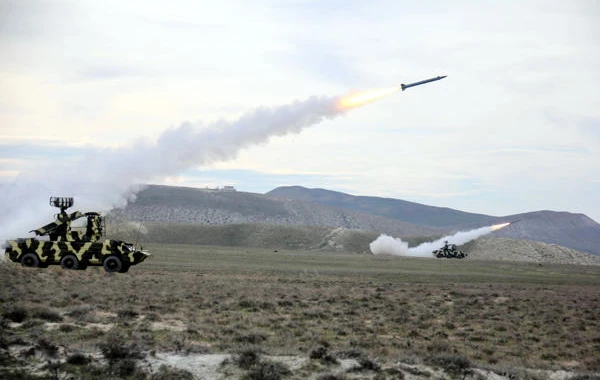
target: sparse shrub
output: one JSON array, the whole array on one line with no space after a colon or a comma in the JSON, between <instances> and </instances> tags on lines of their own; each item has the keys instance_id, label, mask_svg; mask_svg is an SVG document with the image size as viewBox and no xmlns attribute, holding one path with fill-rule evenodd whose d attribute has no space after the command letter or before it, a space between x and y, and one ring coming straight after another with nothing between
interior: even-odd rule
<instances>
[{"instance_id":1,"label":"sparse shrub","mask_svg":"<svg viewBox=\"0 0 600 380\"><path fill-rule=\"evenodd\" d=\"M362 357L358 359L358 361L360 365L360 369L363 370L368 370L377 372L380 371L380 366L372 360L370 359L366 356L362 356Z\"/></svg>"},{"instance_id":2,"label":"sparse shrub","mask_svg":"<svg viewBox=\"0 0 600 380\"><path fill-rule=\"evenodd\" d=\"M117 316L122 319L131 319L135 318L140 314L134 310L130 308L124 308L126 309L122 309L117 312Z\"/></svg>"},{"instance_id":3,"label":"sparse shrub","mask_svg":"<svg viewBox=\"0 0 600 380\"><path fill-rule=\"evenodd\" d=\"M42 307L39 307L34 309L32 313L34 317L38 318L45 321L52 322L59 322L63 320L63 318L57 311L50 309Z\"/></svg>"},{"instance_id":4,"label":"sparse shrub","mask_svg":"<svg viewBox=\"0 0 600 380\"><path fill-rule=\"evenodd\" d=\"M234 357L234 363L241 368L248 369L260 362L260 351L255 348L249 348L242 351Z\"/></svg>"},{"instance_id":5,"label":"sparse shrub","mask_svg":"<svg viewBox=\"0 0 600 380\"><path fill-rule=\"evenodd\" d=\"M194 378L193 374L186 370L180 369L165 365L161 365L158 372L151 376L151 380L193 380Z\"/></svg>"},{"instance_id":6,"label":"sparse shrub","mask_svg":"<svg viewBox=\"0 0 600 380\"><path fill-rule=\"evenodd\" d=\"M9 351L7 350L2 349L1 351L0 349L0 368L2 367L6 367L14 363L15 359L11 355Z\"/></svg>"},{"instance_id":7,"label":"sparse shrub","mask_svg":"<svg viewBox=\"0 0 600 380\"><path fill-rule=\"evenodd\" d=\"M108 333L104 342L100 343L99 347L102 353L107 360L111 361L123 359L138 359L144 356L136 344L126 344L125 342L126 338L120 334L112 331Z\"/></svg>"},{"instance_id":8,"label":"sparse shrub","mask_svg":"<svg viewBox=\"0 0 600 380\"><path fill-rule=\"evenodd\" d=\"M34 375L28 371L24 369L18 369L0 368L0 379L23 380L28 380L47 379L46 375L42 377Z\"/></svg>"},{"instance_id":9,"label":"sparse shrub","mask_svg":"<svg viewBox=\"0 0 600 380\"><path fill-rule=\"evenodd\" d=\"M72 309L68 312L65 314L67 315L74 318L79 318L89 313L92 309L90 306L86 305L80 305L82 306L77 306Z\"/></svg>"},{"instance_id":10,"label":"sparse shrub","mask_svg":"<svg viewBox=\"0 0 600 380\"><path fill-rule=\"evenodd\" d=\"M20 323L27 319L29 315L28 311L24 307L16 306L4 313L4 317L11 321L16 323Z\"/></svg>"},{"instance_id":11,"label":"sparse shrub","mask_svg":"<svg viewBox=\"0 0 600 380\"><path fill-rule=\"evenodd\" d=\"M471 365L470 361L466 358L458 355L450 355L444 354L429 358L427 362L431 364L439 367L443 369L450 374L457 375L465 374L469 369Z\"/></svg>"},{"instance_id":12,"label":"sparse shrub","mask_svg":"<svg viewBox=\"0 0 600 380\"><path fill-rule=\"evenodd\" d=\"M541 354L541 359L544 360L552 361L557 359L558 358L556 354L550 352L546 352Z\"/></svg>"},{"instance_id":13,"label":"sparse shrub","mask_svg":"<svg viewBox=\"0 0 600 380\"><path fill-rule=\"evenodd\" d=\"M59 327L59 331L67 333L72 331L76 328L73 325L69 324L61 324Z\"/></svg>"},{"instance_id":14,"label":"sparse shrub","mask_svg":"<svg viewBox=\"0 0 600 380\"><path fill-rule=\"evenodd\" d=\"M252 367L249 372L245 377L245 379L252 380L279 380L286 376L292 375L288 367L283 364L278 362L268 361L261 361Z\"/></svg>"},{"instance_id":15,"label":"sparse shrub","mask_svg":"<svg viewBox=\"0 0 600 380\"><path fill-rule=\"evenodd\" d=\"M36 318L29 318L23 322L23 327L27 329L31 329L38 326L41 326L45 323L41 320Z\"/></svg>"},{"instance_id":16,"label":"sparse shrub","mask_svg":"<svg viewBox=\"0 0 600 380\"><path fill-rule=\"evenodd\" d=\"M191 353L196 354L207 354L211 352L211 351L210 347L205 345L194 343L188 345L185 351L189 354Z\"/></svg>"},{"instance_id":17,"label":"sparse shrub","mask_svg":"<svg viewBox=\"0 0 600 380\"><path fill-rule=\"evenodd\" d=\"M309 357L314 360L319 360L325 364L337 364L338 362L337 358L336 357L329 353L328 349L324 346L319 346L319 347L311 351Z\"/></svg>"},{"instance_id":18,"label":"sparse shrub","mask_svg":"<svg viewBox=\"0 0 600 380\"><path fill-rule=\"evenodd\" d=\"M88 364L91 360L90 358L82 353L77 352L72 354L67 357L66 362L66 363L79 366Z\"/></svg>"},{"instance_id":19,"label":"sparse shrub","mask_svg":"<svg viewBox=\"0 0 600 380\"><path fill-rule=\"evenodd\" d=\"M426 350L434 354L441 353L447 353L452 352L452 347L449 342L441 340L435 340L435 341L428 345Z\"/></svg>"},{"instance_id":20,"label":"sparse shrub","mask_svg":"<svg viewBox=\"0 0 600 380\"><path fill-rule=\"evenodd\" d=\"M7 329L9 326L9 320L5 318L0 318L0 332Z\"/></svg>"},{"instance_id":21,"label":"sparse shrub","mask_svg":"<svg viewBox=\"0 0 600 380\"><path fill-rule=\"evenodd\" d=\"M147 314L146 315L146 320L151 322L160 321L161 318L160 317L158 314L152 312Z\"/></svg>"},{"instance_id":22,"label":"sparse shrub","mask_svg":"<svg viewBox=\"0 0 600 380\"><path fill-rule=\"evenodd\" d=\"M405 377L404 373L400 370L396 368L389 368L384 371L379 373L375 376L374 380L404 380Z\"/></svg>"},{"instance_id":23,"label":"sparse shrub","mask_svg":"<svg viewBox=\"0 0 600 380\"><path fill-rule=\"evenodd\" d=\"M257 311L258 309L256 305L256 302L251 300L245 299L243 299L239 301L238 306L243 309L247 309L251 311Z\"/></svg>"},{"instance_id":24,"label":"sparse shrub","mask_svg":"<svg viewBox=\"0 0 600 380\"><path fill-rule=\"evenodd\" d=\"M46 338L43 337L38 340L37 348L38 348L46 353L47 355L51 356L55 356L58 351L58 346L51 342Z\"/></svg>"},{"instance_id":25,"label":"sparse shrub","mask_svg":"<svg viewBox=\"0 0 600 380\"><path fill-rule=\"evenodd\" d=\"M318 377L317 380L345 380L346 378L346 377L342 375L326 374Z\"/></svg>"},{"instance_id":26,"label":"sparse shrub","mask_svg":"<svg viewBox=\"0 0 600 380\"><path fill-rule=\"evenodd\" d=\"M135 374L137 370L137 365L136 361L130 358L126 358L128 359L123 359L112 362L110 364L111 373L121 378L131 376Z\"/></svg>"},{"instance_id":27,"label":"sparse shrub","mask_svg":"<svg viewBox=\"0 0 600 380\"><path fill-rule=\"evenodd\" d=\"M267 301L263 301L260 305L260 307L263 311L264 310L270 311L275 309L275 304L271 302Z\"/></svg>"},{"instance_id":28,"label":"sparse shrub","mask_svg":"<svg viewBox=\"0 0 600 380\"><path fill-rule=\"evenodd\" d=\"M240 343L254 344L258 344L264 342L267 338L265 334L261 332L250 332L252 333L242 334L238 334L234 336L233 341Z\"/></svg>"}]
</instances>

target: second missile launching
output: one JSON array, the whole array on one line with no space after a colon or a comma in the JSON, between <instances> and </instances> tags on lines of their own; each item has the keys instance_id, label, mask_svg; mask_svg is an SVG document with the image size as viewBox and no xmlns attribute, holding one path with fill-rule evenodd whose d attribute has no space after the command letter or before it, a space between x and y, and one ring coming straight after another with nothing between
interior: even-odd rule
<instances>
[{"instance_id":1,"label":"second missile launching","mask_svg":"<svg viewBox=\"0 0 600 380\"><path fill-rule=\"evenodd\" d=\"M413 83L407 84L401 84L401 87L402 91L403 91L408 88L412 87L417 86L431 82L440 80L446 77L447 76L439 76L437 77L428 79Z\"/></svg>"}]
</instances>

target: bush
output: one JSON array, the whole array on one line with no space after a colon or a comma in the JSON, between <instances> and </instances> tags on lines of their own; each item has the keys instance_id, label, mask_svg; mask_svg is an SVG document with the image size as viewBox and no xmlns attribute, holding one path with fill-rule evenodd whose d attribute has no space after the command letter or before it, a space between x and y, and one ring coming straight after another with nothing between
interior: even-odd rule
<instances>
[{"instance_id":1,"label":"bush","mask_svg":"<svg viewBox=\"0 0 600 380\"><path fill-rule=\"evenodd\" d=\"M137 373L137 365L134 359L126 358L128 359L123 359L115 361L110 364L111 371L110 372L115 375L121 378L131 376Z\"/></svg>"},{"instance_id":2,"label":"bush","mask_svg":"<svg viewBox=\"0 0 600 380\"><path fill-rule=\"evenodd\" d=\"M48 340L49 339L44 338L40 338L38 342L37 348L38 348L43 351L48 355L50 356L54 356L57 354L58 350L58 346Z\"/></svg>"},{"instance_id":3,"label":"bush","mask_svg":"<svg viewBox=\"0 0 600 380\"><path fill-rule=\"evenodd\" d=\"M245 377L245 379L252 380L279 380L286 376L292 375L288 367L281 363L277 362L268 361L264 361L259 363L252 367L249 373Z\"/></svg>"},{"instance_id":4,"label":"bush","mask_svg":"<svg viewBox=\"0 0 600 380\"><path fill-rule=\"evenodd\" d=\"M261 343L267 340L267 336L263 333L259 332L255 332L251 333L243 334L238 334L233 337L233 341L240 343L255 344Z\"/></svg>"},{"instance_id":5,"label":"bush","mask_svg":"<svg viewBox=\"0 0 600 380\"><path fill-rule=\"evenodd\" d=\"M73 365L78 365L76 366L85 365L89 363L90 363L91 359L87 356L81 353L76 353L69 355L66 360L66 363Z\"/></svg>"},{"instance_id":6,"label":"bush","mask_svg":"<svg viewBox=\"0 0 600 380\"><path fill-rule=\"evenodd\" d=\"M93 309L88 305L81 305L75 307L65 314L67 315L74 318L80 318L88 314Z\"/></svg>"},{"instance_id":7,"label":"bush","mask_svg":"<svg viewBox=\"0 0 600 380\"><path fill-rule=\"evenodd\" d=\"M61 324L59 327L59 331L66 333L71 332L74 330L75 330L75 326L74 326L70 324Z\"/></svg>"},{"instance_id":8,"label":"bush","mask_svg":"<svg viewBox=\"0 0 600 380\"><path fill-rule=\"evenodd\" d=\"M380 366L372 360L367 357L368 356L363 356L358 359L358 361L360 365L360 369L363 370L369 370L377 372L380 371Z\"/></svg>"},{"instance_id":9,"label":"bush","mask_svg":"<svg viewBox=\"0 0 600 380\"><path fill-rule=\"evenodd\" d=\"M29 315L28 311L24 308L22 307L16 306L4 313L4 317L11 321L16 323L20 323L27 319Z\"/></svg>"},{"instance_id":10,"label":"bush","mask_svg":"<svg viewBox=\"0 0 600 380\"><path fill-rule=\"evenodd\" d=\"M328 352L328 350L325 346L321 346L311 351L309 355L310 359L319 360L324 363L327 364L327 363L332 364L337 364L338 362L337 358Z\"/></svg>"},{"instance_id":11,"label":"bush","mask_svg":"<svg viewBox=\"0 0 600 380\"><path fill-rule=\"evenodd\" d=\"M336 375L330 374L326 374L318 377L317 380L343 380L346 378L342 375Z\"/></svg>"},{"instance_id":12,"label":"bush","mask_svg":"<svg viewBox=\"0 0 600 380\"><path fill-rule=\"evenodd\" d=\"M248 369L260 362L260 351L254 348L250 348L242 351L234 357L234 363L241 368Z\"/></svg>"},{"instance_id":13,"label":"bush","mask_svg":"<svg viewBox=\"0 0 600 380\"><path fill-rule=\"evenodd\" d=\"M151 376L151 380L193 380L194 378L193 374L186 370L180 369L165 365L161 365L158 372Z\"/></svg>"},{"instance_id":14,"label":"bush","mask_svg":"<svg viewBox=\"0 0 600 380\"><path fill-rule=\"evenodd\" d=\"M126 309L122 309L117 312L117 316L122 319L131 319L136 318L139 314L138 312L130 308L124 308Z\"/></svg>"},{"instance_id":15,"label":"bush","mask_svg":"<svg viewBox=\"0 0 600 380\"><path fill-rule=\"evenodd\" d=\"M63 320L63 318L57 311L50 309L42 307L39 307L33 310L33 316L42 320L50 322L59 322Z\"/></svg>"},{"instance_id":16,"label":"bush","mask_svg":"<svg viewBox=\"0 0 600 380\"><path fill-rule=\"evenodd\" d=\"M439 367L443 369L450 374L456 375L465 374L471 365L470 361L466 358L456 355L441 355L435 356L426 361L431 364Z\"/></svg>"},{"instance_id":17,"label":"bush","mask_svg":"<svg viewBox=\"0 0 600 380\"><path fill-rule=\"evenodd\" d=\"M107 360L111 361L123 359L139 359L144 357L144 356L140 349L134 344L126 344L125 342L126 338L119 333L109 332L106 337L106 341L99 344L99 347L102 353Z\"/></svg>"}]
</instances>

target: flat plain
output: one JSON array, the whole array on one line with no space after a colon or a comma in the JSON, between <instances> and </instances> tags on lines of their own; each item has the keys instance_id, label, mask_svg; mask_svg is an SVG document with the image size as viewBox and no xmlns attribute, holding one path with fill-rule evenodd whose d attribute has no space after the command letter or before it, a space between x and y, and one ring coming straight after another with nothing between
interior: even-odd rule
<instances>
[{"instance_id":1,"label":"flat plain","mask_svg":"<svg viewBox=\"0 0 600 380\"><path fill-rule=\"evenodd\" d=\"M58 267L27 269L10 262L0 262L0 316L0 378L236 378L259 379L296 378L332 379L361 378L487 378L486 373L509 378L543 379L550 373L566 373L563 378L595 378L600 370L600 266L529 263L504 261L425 259L332 252L286 251L251 248L155 244L149 247L153 257L124 274L109 274L94 266L85 271L66 271ZM214 372L188 369L165 359L166 355L193 358L204 356L221 358Z\"/></svg>"}]
</instances>

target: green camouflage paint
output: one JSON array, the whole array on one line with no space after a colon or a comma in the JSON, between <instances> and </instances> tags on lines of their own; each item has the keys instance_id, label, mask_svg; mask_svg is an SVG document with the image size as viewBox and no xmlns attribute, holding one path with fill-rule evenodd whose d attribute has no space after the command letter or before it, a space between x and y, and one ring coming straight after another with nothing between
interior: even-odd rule
<instances>
[{"instance_id":1,"label":"green camouflage paint","mask_svg":"<svg viewBox=\"0 0 600 380\"><path fill-rule=\"evenodd\" d=\"M67 269L84 269L89 265L103 265L105 269L110 272L116 271L125 272L132 266L142 262L151 254L136 249L134 245L118 240L102 240L104 225L103 217L98 212L89 212L84 214L78 211L67 214L63 205L55 221L32 231L39 236L49 235L50 240L39 240L35 238L28 238L9 241L4 253L11 261L18 262L25 266L47 267L49 265L60 265ZM85 231L71 231L70 222L86 216L87 220ZM55 206L56 198L51 198L50 204ZM113 258L107 261L109 257Z\"/></svg>"}]
</instances>

